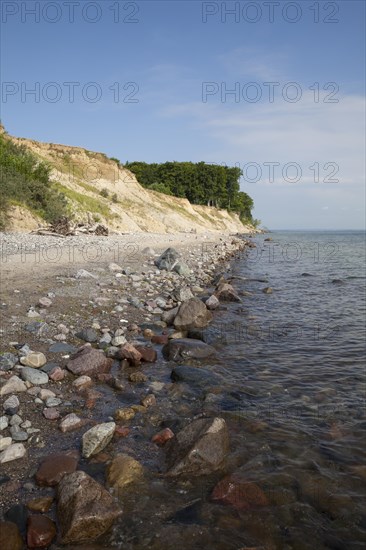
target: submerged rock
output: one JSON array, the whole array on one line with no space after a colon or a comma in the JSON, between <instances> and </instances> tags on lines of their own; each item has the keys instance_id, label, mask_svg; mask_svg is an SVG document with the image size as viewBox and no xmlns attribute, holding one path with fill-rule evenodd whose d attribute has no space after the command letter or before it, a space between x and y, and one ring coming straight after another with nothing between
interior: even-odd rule
<instances>
[{"instance_id":1,"label":"submerged rock","mask_svg":"<svg viewBox=\"0 0 366 550\"><path fill-rule=\"evenodd\" d=\"M198 298L192 298L182 303L174 320L174 327L178 330L189 330L195 328L205 328L212 318L212 313L208 310L203 302Z\"/></svg>"},{"instance_id":2,"label":"submerged rock","mask_svg":"<svg viewBox=\"0 0 366 550\"><path fill-rule=\"evenodd\" d=\"M69 474L75 471L79 462L76 457L69 454L58 454L56 455L51 455L44 459L39 467L35 476L38 485L43 486L53 486L57 485L65 474Z\"/></svg>"},{"instance_id":3,"label":"submerged rock","mask_svg":"<svg viewBox=\"0 0 366 550\"><path fill-rule=\"evenodd\" d=\"M216 353L215 348L200 340L185 338L180 338L176 339L172 339L162 348L162 352L165 359L176 361L183 361L187 359L203 359L211 356Z\"/></svg>"},{"instance_id":4,"label":"submerged rock","mask_svg":"<svg viewBox=\"0 0 366 550\"><path fill-rule=\"evenodd\" d=\"M58 519L60 524L63 544L80 543L94 540L109 530L116 518L121 514L121 510L115 503L110 494L96 481L84 472L79 471L66 475L58 485L57 497L58 503L57 507L58 515Z\"/></svg>"},{"instance_id":5,"label":"submerged rock","mask_svg":"<svg viewBox=\"0 0 366 550\"><path fill-rule=\"evenodd\" d=\"M176 382L184 382L204 388L208 388L211 386L216 386L222 383L222 382L219 376L205 369L183 365L179 365L173 369L171 375L171 379Z\"/></svg>"},{"instance_id":6,"label":"submerged rock","mask_svg":"<svg viewBox=\"0 0 366 550\"><path fill-rule=\"evenodd\" d=\"M239 296L236 292L234 288L231 284L225 282L221 282L218 286L215 292L215 294L219 301L241 302L241 298Z\"/></svg>"},{"instance_id":7,"label":"submerged rock","mask_svg":"<svg viewBox=\"0 0 366 550\"><path fill-rule=\"evenodd\" d=\"M270 504L268 498L259 486L253 482L244 480L239 477L234 475L230 475L221 480L215 487L211 496L212 500L225 504L229 504L238 510L243 511L249 510L256 507L267 506Z\"/></svg>"},{"instance_id":8,"label":"submerged rock","mask_svg":"<svg viewBox=\"0 0 366 550\"><path fill-rule=\"evenodd\" d=\"M29 549L42 548L48 548L52 542L56 535L56 528L55 524L51 519L46 516L40 515L32 515L28 517L27 540L27 545Z\"/></svg>"},{"instance_id":9,"label":"submerged rock","mask_svg":"<svg viewBox=\"0 0 366 550\"><path fill-rule=\"evenodd\" d=\"M170 442L167 457L168 468L167 475L172 476L187 475L196 476L205 475L222 468L229 449L229 439L227 427L224 419L217 417L212 419L201 419L195 420L189 424L177 434L175 438Z\"/></svg>"},{"instance_id":10,"label":"submerged rock","mask_svg":"<svg viewBox=\"0 0 366 550\"><path fill-rule=\"evenodd\" d=\"M107 482L110 487L117 488L122 488L131 483L140 479L143 475L143 467L137 460L126 454L120 454L112 460L107 469Z\"/></svg>"},{"instance_id":11,"label":"submerged rock","mask_svg":"<svg viewBox=\"0 0 366 550\"><path fill-rule=\"evenodd\" d=\"M24 547L23 541L21 535L17 526L15 523L8 521L0 521L0 547L4 550L22 550Z\"/></svg>"}]
</instances>

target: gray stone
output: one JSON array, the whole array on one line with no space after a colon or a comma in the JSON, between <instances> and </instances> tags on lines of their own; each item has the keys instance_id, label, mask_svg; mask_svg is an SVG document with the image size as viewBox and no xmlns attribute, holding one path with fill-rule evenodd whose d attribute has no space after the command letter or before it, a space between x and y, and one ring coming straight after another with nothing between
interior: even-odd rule
<instances>
[{"instance_id":1,"label":"gray stone","mask_svg":"<svg viewBox=\"0 0 366 550\"><path fill-rule=\"evenodd\" d=\"M10 446L12 442L12 438L10 437L0 437L0 452L4 451L6 448Z\"/></svg>"},{"instance_id":2,"label":"gray stone","mask_svg":"<svg viewBox=\"0 0 366 550\"><path fill-rule=\"evenodd\" d=\"M173 270L177 273L182 276L189 276L191 273L191 271L187 265L183 262L179 262L175 264Z\"/></svg>"},{"instance_id":3,"label":"gray stone","mask_svg":"<svg viewBox=\"0 0 366 550\"><path fill-rule=\"evenodd\" d=\"M54 353L65 353L69 354L70 353L74 353L76 350L75 346L73 346L67 343L63 342L57 342L59 343L52 344L49 349L49 352Z\"/></svg>"},{"instance_id":4,"label":"gray stone","mask_svg":"<svg viewBox=\"0 0 366 550\"><path fill-rule=\"evenodd\" d=\"M183 302L189 299L194 297L194 296L190 288L188 287L182 287L178 289L177 289L175 293L174 294L175 299L179 302Z\"/></svg>"},{"instance_id":5,"label":"gray stone","mask_svg":"<svg viewBox=\"0 0 366 550\"><path fill-rule=\"evenodd\" d=\"M25 384L18 376L14 375L1 387L0 394L2 396L12 393L15 393L24 392L27 390L27 386Z\"/></svg>"},{"instance_id":6,"label":"gray stone","mask_svg":"<svg viewBox=\"0 0 366 550\"><path fill-rule=\"evenodd\" d=\"M93 343L98 341L98 335L94 329L90 328L86 328L77 333L76 332L76 337L86 342Z\"/></svg>"},{"instance_id":7,"label":"gray stone","mask_svg":"<svg viewBox=\"0 0 366 550\"><path fill-rule=\"evenodd\" d=\"M9 424L9 422L7 416L4 415L0 417L0 431L1 431L7 428Z\"/></svg>"},{"instance_id":8,"label":"gray stone","mask_svg":"<svg viewBox=\"0 0 366 550\"><path fill-rule=\"evenodd\" d=\"M179 307L176 307L169 310L165 311L164 311L161 317L161 320L167 324L168 326L172 325L176 316L178 312Z\"/></svg>"},{"instance_id":9,"label":"gray stone","mask_svg":"<svg viewBox=\"0 0 366 550\"><path fill-rule=\"evenodd\" d=\"M15 395L11 395L3 404L3 408L5 412L9 410L10 412L11 410L11 414L15 414L16 410L19 408L20 404L19 400Z\"/></svg>"},{"instance_id":10,"label":"gray stone","mask_svg":"<svg viewBox=\"0 0 366 550\"><path fill-rule=\"evenodd\" d=\"M219 300L218 299L215 295L211 295L206 301L205 303L206 307L210 310L214 310L218 308L220 304Z\"/></svg>"},{"instance_id":11,"label":"gray stone","mask_svg":"<svg viewBox=\"0 0 366 550\"><path fill-rule=\"evenodd\" d=\"M51 298L45 297L41 297L39 300L38 305L44 308L47 308L51 306L52 304L52 300L49 299Z\"/></svg>"},{"instance_id":12,"label":"gray stone","mask_svg":"<svg viewBox=\"0 0 366 550\"><path fill-rule=\"evenodd\" d=\"M11 417L10 424L12 426L19 426L23 421L21 417L17 414L15 414Z\"/></svg>"},{"instance_id":13,"label":"gray stone","mask_svg":"<svg viewBox=\"0 0 366 550\"><path fill-rule=\"evenodd\" d=\"M18 359L14 354L9 352L6 352L0 355L0 370L4 371L8 371L12 369L17 363Z\"/></svg>"},{"instance_id":14,"label":"gray stone","mask_svg":"<svg viewBox=\"0 0 366 550\"><path fill-rule=\"evenodd\" d=\"M59 406L62 402L62 400L58 398L54 397L48 397L46 401L46 406L49 407L55 407Z\"/></svg>"},{"instance_id":15,"label":"gray stone","mask_svg":"<svg viewBox=\"0 0 366 550\"><path fill-rule=\"evenodd\" d=\"M208 310L203 302L198 298L191 298L180 305L178 312L174 320L174 327L178 330L189 330L195 328L205 328L212 318L212 313Z\"/></svg>"},{"instance_id":16,"label":"gray stone","mask_svg":"<svg viewBox=\"0 0 366 550\"><path fill-rule=\"evenodd\" d=\"M41 385L49 383L49 379L48 374L44 372L39 370L28 367L24 367L22 368L21 369L21 375L22 379L31 383L34 385Z\"/></svg>"},{"instance_id":17,"label":"gray stone","mask_svg":"<svg viewBox=\"0 0 366 550\"><path fill-rule=\"evenodd\" d=\"M27 440L29 436L27 432L20 429L19 426L12 426L10 429L10 433L13 440L16 441L25 441Z\"/></svg>"},{"instance_id":18,"label":"gray stone","mask_svg":"<svg viewBox=\"0 0 366 550\"><path fill-rule=\"evenodd\" d=\"M100 424L95 426L86 432L84 434L82 438L82 453L85 458L88 458L93 455L96 454L105 448L111 440L112 440L116 425L113 421L108 423Z\"/></svg>"},{"instance_id":19,"label":"gray stone","mask_svg":"<svg viewBox=\"0 0 366 550\"><path fill-rule=\"evenodd\" d=\"M176 338L172 339L163 347L162 352L165 359L176 361L183 361L187 359L203 359L211 356L216 353L215 349L202 341L189 338Z\"/></svg>"},{"instance_id":20,"label":"gray stone","mask_svg":"<svg viewBox=\"0 0 366 550\"><path fill-rule=\"evenodd\" d=\"M159 258L154 261L155 265L159 268L157 269L171 271L177 263L178 259L180 256L180 254L176 249L172 248L168 248L163 252Z\"/></svg>"},{"instance_id":21,"label":"gray stone","mask_svg":"<svg viewBox=\"0 0 366 550\"><path fill-rule=\"evenodd\" d=\"M81 270L78 270L75 276L76 279L80 279L87 278L97 279L98 277L87 271L83 269L79 269Z\"/></svg>"},{"instance_id":22,"label":"gray stone","mask_svg":"<svg viewBox=\"0 0 366 550\"><path fill-rule=\"evenodd\" d=\"M232 285L225 282L224 282L220 284L219 284L216 291L215 292L216 297L221 301L240 302L241 302L241 300Z\"/></svg>"}]
</instances>

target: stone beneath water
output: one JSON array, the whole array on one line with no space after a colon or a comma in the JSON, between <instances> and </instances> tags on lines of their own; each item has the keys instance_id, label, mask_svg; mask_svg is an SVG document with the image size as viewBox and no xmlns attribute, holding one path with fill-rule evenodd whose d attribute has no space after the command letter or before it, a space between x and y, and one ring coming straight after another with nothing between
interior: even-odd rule
<instances>
[{"instance_id":1,"label":"stone beneath water","mask_svg":"<svg viewBox=\"0 0 366 550\"><path fill-rule=\"evenodd\" d=\"M50 455L41 463L35 476L38 485L43 486L54 486L59 483L64 475L74 472L77 467L78 461L76 457L69 454L60 454L56 455Z\"/></svg>"},{"instance_id":2,"label":"stone beneath water","mask_svg":"<svg viewBox=\"0 0 366 550\"><path fill-rule=\"evenodd\" d=\"M174 320L174 327L178 330L188 330L196 328L205 328L212 319L212 314L201 300L195 297L188 300L182 303Z\"/></svg>"},{"instance_id":3,"label":"stone beneath water","mask_svg":"<svg viewBox=\"0 0 366 550\"><path fill-rule=\"evenodd\" d=\"M94 540L109 530L116 518L121 514L121 510L115 503L110 494L97 482L84 472L79 471L66 475L59 484L57 493L58 507L58 519L60 524L63 544L79 543Z\"/></svg>"},{"instance_id":4,"label":"stone beneath water","mask_svg":"<svg viewBox=\"0 0 366 550\"><path fill-rule=\"evenodd\" d=\"M108 423L100 424L95 426L86 432L84 434L82 438L82 453L85 458L88 458L93 455L103 450L108 444L112 440L116 425L113 421Z\"/></svg>"},{"instance_id":5,"label":"stone beneath water","mask_svg":"<svg viewBox=\"0 0 366 550\"><path fill-rule=\"evenodd\" d=\"M210 418L194 420L178 433L175 438L170 441L167 456L168 476L177 476L182 475L193 476L197 476L209 474L223 467L229 448L229 439L227 427L224 419L217 417L210 419Z\"/></svg>"},{"instance_id":6,"label":"stone beneath water","mask_svg":"<svg viewBox=\"0 0 366 550\"><path fill-rule=\"evenodd\" d=\"M122 488L142 478L143 474L143 467L137 460L126 454L120 454L113 459L107 470L107 481L109 486L115 488Z\"/></svg>"},{"instance_id":7,"label":"stone beneath water","mask_svg":"<svg viewBox=\"0 0 366 550\"><path fill-rule=\"evenodd\" d=\"M203 388L208 388L214 386L220 385L222 381L219 376L205 369L183 365L179 365L173 369L171 375L171 379L176 382L185 382L191 385L197 386Z\"/></svg>"},{"instance_id":8,"label":"stone beneath water","mask_svg":"<svg viewBox=\"0 0 366 550\"><path fill-rule=\"evenodd\" d=\"M216 353L216 349L200 340L185 338L180 338L178 339L172 339L163 347L162 352L165 359L179 362L188 359L203 359L211 356Z\"/></svg>"},{"instance_id":9,"label":"stone beneath water","mask_svg":"<svg viewBox=\"0 0 366 550\"><path fill-rule=\"evenodd\" d=\"M4 550L22 550L24 546L22 538L18 528L16 524L9 521L0 521L0 548Z\"/></svg>"},{"instance_id":10,"label":"stone beneath water","mask_svg":"<svg viewBox=\"0 0 366 550\"><path fill-rule=\"evenodd\" d=\"M48 548L52 542L56 535L56 528L55 524L51 519L46 516L38 515L32 515L28 517L27 540L27 545L29 549L42 548Z\"/></svg>"},{"instance_id":11,"label":"stone beneath water","mask_svg":"<svg viewBox=\"0 0 366 550\"><path fill-rule=\"evenodd\" d=\"M259 486L253 482L244 480L239 477L234 475L230 475L221 480L215 487L211 496L212 501L217 501L224 504L228 504L241 511L246 511L257 507L268 506L269 502L268 498Z\"/></svg>"}]
</instances>

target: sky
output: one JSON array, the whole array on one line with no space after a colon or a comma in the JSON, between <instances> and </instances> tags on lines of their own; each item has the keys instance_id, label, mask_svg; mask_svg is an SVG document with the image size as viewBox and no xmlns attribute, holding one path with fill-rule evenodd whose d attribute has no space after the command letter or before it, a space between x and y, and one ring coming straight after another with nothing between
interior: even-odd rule
<instances>
[{"instance_id":1,"label":"sky","mask_svg":"<svg viewBox=\"0 0 366 550\"><path fill-rule=\"evenodd\" d=\"M365 1L253 1L203 2L195 0L178 1L91 1L79 0L9 1L1 0L1 120L10 134L42 141L79 146L118 158L122 162L137 160L149 162L188 161L240 166L243 171L240 187L254 199L254 216L270 229L363 229L365 225Z\"/></svg>"}]
</instances>

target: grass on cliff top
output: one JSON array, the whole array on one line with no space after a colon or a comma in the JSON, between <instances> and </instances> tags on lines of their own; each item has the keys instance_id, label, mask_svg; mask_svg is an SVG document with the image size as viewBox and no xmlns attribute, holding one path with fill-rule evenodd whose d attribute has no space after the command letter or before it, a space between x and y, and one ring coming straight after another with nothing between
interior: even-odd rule
<instances>
[{"instance_id":1,"label":"grass on cliff top","mask_svg":"<svg viewBox=\"0 0 366 550\"><path fill-rule=\"evenodd\" d=\"M63 185L59 183L55 184L57 190L63 194L68 198L73 201L78 203L82 208L84 210L99 214L107 219L111 219L112 214L108 206L101 201L95 198L82 194Z\"/></svg>"}]
</instances>

